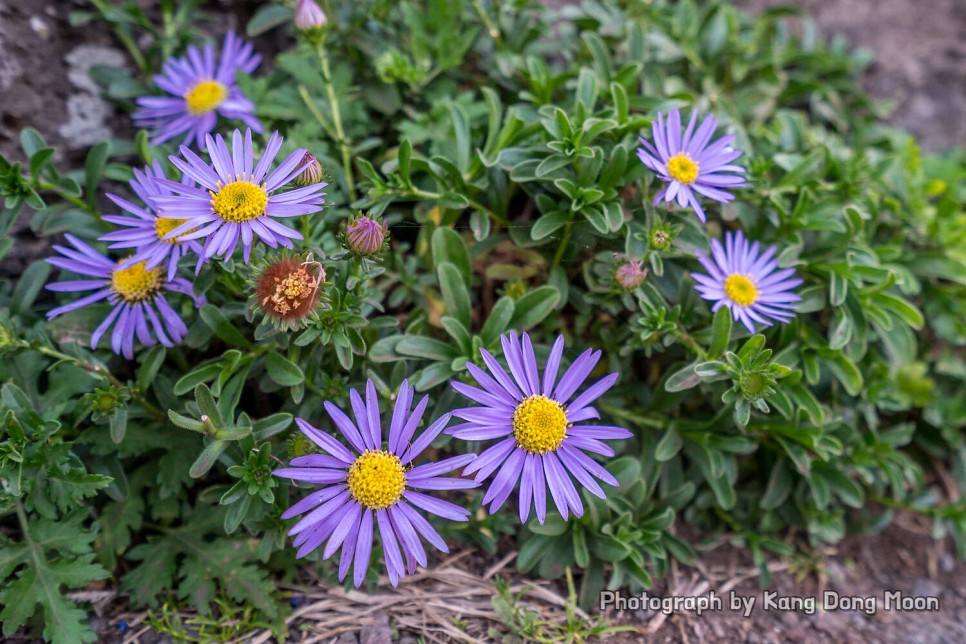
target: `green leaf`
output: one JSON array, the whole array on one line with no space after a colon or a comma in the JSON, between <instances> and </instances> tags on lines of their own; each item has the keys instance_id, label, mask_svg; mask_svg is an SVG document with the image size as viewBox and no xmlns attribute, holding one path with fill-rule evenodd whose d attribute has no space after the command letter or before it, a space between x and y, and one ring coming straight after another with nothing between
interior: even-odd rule
<instances>
[{"instance_id":1,"label":"green leaf","mask_svg":"<svg viewBox=\"0 0 966 644\"><path fill-rule=\"evenodd\" d=\"M208 444L191 466L189 470L190 477L195 479L200 478L206 475L222 453L226 448L228 443L221 440L215 440Z\"/></svg>"},{"instance_id":2,"label":"green leaf","mask_svg":"<svg viewBox=\"0 0 966 644\"><path fill-rule=\"evenodd\" d=\"M411 171L412 143L407 139L403 139L398 148L397 159L399 167L399 173L404 185L411 185L411 179L410 175Z\"/></svg>"},{"instance_id":3,"label":"green leaf","mask_svg":"<svg viewBox=\"0 0 966 644\"><path fill-rule=\"evenodd\" d=\"M731 334L733 322L733 318L731 310L726 307L721 307L716 312L713 319L711 340L708 352L708 357L712 359L716 358L722 354L727 348Z\"/></svg>"},{"instance_id":4,"label":"green leaf","mask_svg":"<svg viewBox=\"0 0 966 644\"><path fill-rule=\"evenodd\" d=\"M304 375L300 367L280 354L278 353L270 353L266 356L265 363L266 369L270 378L279 385L291 387L301 384L304 380Z\"/></svg>"},{"instance_id":5,"label":"green leaf","mask_svg":"<svg viewBox=\"0 0 966 644\"><path fill-rule=\"evenodd\" d=\"M437 273L447 314L455 318L467 328L471 328L471 309L470 298L466 283L463 279L459 269L453 264L448 261L437 265Z\"/></svg>"},{"instance_id":6,"label":"green leaf","mask_svg":"<svg viewBox=\"0 0 966 644\"><path fill-rule=\"evenodd\" d=\"M496 340L497 337L506 331L513 317L515 309L515 303L513 299L507 296L502 296L493 307L487 320L480 331L480 336L484 345L488 345Z\"/></svg>"},{"instance_id":7,"label":"green leaf","mask_svg":"<svg viewBox=\"0 0 966 644\"><path fill-rule=\"evenodd\" d=\"M230 345L251 348L251 344L225 316L219 308L211 304L204 304L199 311L200 316L205 323L217 336Z\"/></svg>"},{"instance_id":8,"label":"green leaf","mask_svg":"<svg viewBox=\"0 0 966 644\"><path fill-rule=\"evenodd\" d=\"M139 387L145 390L150 387L162 365L166 356L166 348L160 344L150 348L141 355L141 365L137 374L137 382Z\"/></svg>"},{"instance_id":9,"label":"green leaf","mask_svg":"<svg viewBox=\"0 0 966 644\"><path fill-rule=\"evenodd\" d=\"M694 371L695 364L691 363L673 373L666 380L664 386L665 390L672 393L686 390L697 386L703 380Z\"/></svg>"},{"instance_id":10,"label":"green leaf","mask_svg":"<svg viewBox=\"0 0 966 644\"><path fill-rule=\"evenodd\" d=\"M85 164L85 185L88 203L95 206L97 193L97 187L99 183L108 159L111 149L110 141L102 141L91 148L87 156Z\"/></svg>"},{"instance_id":11,"label":"green leaf","mask_svg":"<svg viewBox=\"0 0 966 644\"><path fill-rule=\"evenodd\" d=\"M469 285L471 281L471 262L469 253L463 240L455 230L441 227L434 231L431 240L431 245L434 264L439 265L448 261L458 269L464 283Z\"/></svg>"},{"instance_id":12,"label":"green leaf","mask_svg":"<svg viewBox=\"0 0 966 644\"><path fill-rule=\"evenodd\" d=\"M559 291L554 286L542 286L524 295L515 302L514 314L507 328L518 331L525 331L541 323L547 316L551 314L559 301L560 297Z\"/></svg>"},{"instance_id":13,"label":"green leaf","mask_svg":"<svg viewBox=\"0 0 966 644\"><path fill-rule=\"evenodd\" d=\"M109 424L111 438L114 443L118 444L122 442L126 432L128 417L128 411L126 407L121 407L116 409L110 419Z\"/></svg>"},{"instance_id":14,"label":"green leaf","mask_svg":"<svg viewBox=\"0 0 966 644\"><path fill-rule=\"evenodd\" d=\"M210 381L219 376L223 370L223 366L218 363L214 363L201 366L186 374L176 382L173 388L174 393L179 396L183 395L194 389L197 384Z\"/></svg>"},{"instance_id":15,"label":"green leaf","mask_svg":"<svg viewBox=\"0 0 966 644\"><path fill-rule=\"evenodd\" d=\"M51 266L44 261L38 261L31 264L18 279L11 298L11 308L14 313L22 315L32 307L38 295L46 282L50 272Z\"/></svg>"},{"instance_id":16,"label":"green leaf","mask_svg":"<svg viewBox=\"0 0 966 644\"><path fill-rule=\"evenodd\" d=\"M659 442L655 448L654 459L660 462L666 462L675 456L683 446L683 442L680 435L674 428L667 430L664 436Z\"/></svg>"},{"instance_id":17,"label":"green leaf","mask_svg":"<svg viewBox=\"0 0 966 644\"><path fill-rule=\"evenodd\" d=\"M876 297L875 302L881 307L893 313L908 325L916 329L921 329L925 321L923 315L913 304L902 298L886 293L879 293Z\"/></svg>"},{"instance_id":18,"label":"green leaf","mask_svg":"<svg viewBox=\"0 0 966 644\"><path fill-rule=\"evenodd\" d=\"M214 427L218 428L222 427L223 423L222 417L211 391L207 385L203 384L198 384L194 390L194 395L200 410L203 415L202 420L206 417Z\"/></svg>"},{"instance_id":19,"label":"green leaf","mask_svg":"<svg viewBox=\"0 0 966 644\"><path fill-rule=\"evenodd\" d=\"M288 7L276 4L265 4L259 8L249 21L246 27L246 34L250 37L258 36L274 28L292 21L293 17L292 9Z\"/></svg>"},{"instance_id":20,"label":"green leaf","mask_svg":"<svg viewBox=\"0 0 966 644\"><path fill-rule=\"evenodd\" d=\"M855 363L842 353L838 353L831 361L825 362L833 374L841 383L849 395L854 396L860 395L862 391L863 381L862 375Z\"/></svg>"},{"instance_id":21,"label":"green leaf","mask_svg":"<svg viewBox=\"0 0 966 644\"><path fill-rule=\"evenodd\" d=\"M262 441L276 435L291 426L293 419L293 415L289 413L279 412L256 421L252 426L254 437L256 441Z\"/></svg>"}]
</instances>

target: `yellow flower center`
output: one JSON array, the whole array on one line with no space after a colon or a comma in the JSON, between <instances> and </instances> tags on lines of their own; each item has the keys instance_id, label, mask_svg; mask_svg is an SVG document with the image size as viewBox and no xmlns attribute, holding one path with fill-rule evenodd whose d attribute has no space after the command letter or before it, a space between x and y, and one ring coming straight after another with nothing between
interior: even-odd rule
<instances>
[{"instance_id":1,"label":"yellow flower center","mask_svg":"<svg viewBox=\"0 0 966 644\"><path fill-rule=\"evenodd\" d=\"M160 289L163 283L162 271L161 267L150 270L146 270L146 262L140 262L124 269L114 268L111 279L113 291L126 302L138 302L152 298Z\"/></svg>"},{"instance_id":2,"label":"yellow flower center","mask_svg":"<svg viewBox=\"0 0 966 644\"><path fill-rule=\"evenodd\" d=\"M672 178L683 184L688 185L692 183L697 179L699 172L699 168L697 163L684 153L678 153L667 161L666 165L668 173Z\"/></svg>"},{"instance_id":3,"label":"yellow flower center","mask_svg":"<svg viewBox=\"0 0 966 644\"><path fill-rule=\"evenodd\" d=\"M746 306L753 304L758 298L759 293L756 287L748 277L738 274L730 275L725 281L724 288L727 295L735 304Z\"/></svg>"},{"instance_id":4,"label":"yellow flower center","mask_svg":"<svg viewBox=\"0 0 966 644\"><path fill-rule=\"evenodd\" d=\"M398 457L384 450L374 451L367 450L358 457L348 471L347 482L350 494L354 500L367 509L376 510L389 508L399 500L404 490L406 481L405 471Z\"/></svg>"},{"instance_id":5,"label":"yellow flower center","mask_svg":"<svg viewBox=\"0 0 966 644\"><path fill-rule=\"evenodd\" d=\"M167 243L172 244L181 243L181 238L183 234L170 239L164 239L170 232L187 221L186 219L170 219L158 217L155 220L155 228L158 239ZM192 232L197 229L193 229L185 233Z\"/></svg>"},{"instance_id":6,"label":"yellow flower center","mask_svg":"<svg viewBox=\"0 0 966 644\"><path fill-rule=\"evenodd\" d=\"M268 201L268 194L264 188L245 180L237 180L225 185L217 184L218 192L208 191L212 198L210 203L213 210L217 215L227 222L236 223L252 220L264 214Z\"/></svg>"},{"instance_id":7,"label":"yellow flower center","mask_svg":"<svg viewBox=\"0 0 966 644\"><path fill-rule=\"evenodd\" d=\"M193 115L201 115L212 111L222 104L228 95L228 89L222 84L213 80L205 80L198 83L189 90L184 96L189 113Z\"/></svg>"},{"instance_id":8,"label":"yellow flower center","mask_svg":"<svg viewBox=\"0 0 966 644\"><path fill-rule=\"evenodd\" d=\"M514 436L518 446L531 453L542 454L556 450L566 437L566 431L568 426L566 413L560 404L542 395L532 395L519 404L514 412L513 421Z\"/></svg>"}]
</instances>

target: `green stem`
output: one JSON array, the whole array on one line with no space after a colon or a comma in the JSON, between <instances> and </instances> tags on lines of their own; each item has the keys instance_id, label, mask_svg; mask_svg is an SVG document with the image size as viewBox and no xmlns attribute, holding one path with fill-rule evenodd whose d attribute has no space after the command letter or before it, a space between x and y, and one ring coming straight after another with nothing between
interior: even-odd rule
<instances>
[{"instance_id":1,"label":"green stem","mask_svg":"<svg viewBox=\"0 0 966 644\"><path fill-rule=\"evenodd\" d=\"M89 203L81 198L72 196L65 193L57 186L43 179L36 179L36 188L43 191L53 192L60 198L66 201L92 215L99 217L97 209Z\"/></svg>"},{"instance_id":2,"label":"green stem","mask_svg":"<svg viewBox=\"0 0 966 644\"><path fill-rule=\"evenodd\" d=\"M490 217L499 224L505 226L509 223L506 218L502 217L493 211L481 204L465 195L461 195L466 199L469 206L474 209ZM406 196L409 196L427 200L441 200L443 197L442 193L425 191L417 188L413 188L407 193L402 193Z\"/></svg>"},{"instance_id":3,"label":"green stem","mask_svg":"<svg viewBox=\"0 0 966 644\"><path fill-rule=\"evenodd\" d=\"M31 349L54 359L68 362L108 381L114 388L119 389L125 387L124 383L102 366L62 352L35 342L26 345ZM167 420L167 416L163 411L146 400L136 391L132 389L131 394L133 399L145 410L160 420Z\"/></svg>"},{"instance_id":4,"label":"green stem","mask_svg":"<svg viewBox=\"0 0 966 644\"><path fill-rule=\"evenodd\" d=\"M356 201L355 185L351 160L350 146L343 127L340 108L331 78L329 59L324 46L324 42L318 42L315 47L321 66L321 72L323 83L332 114L332 119L336 135L336 141L340 148L343 168L350 204Z\"/></svg>"},{"instance_id":5,"label":"green stem","mask_svg":"<svg viewBox=\"0 0 966 644\"><path fill-rule=\"evenodd\" d=\"M666 429L670 427L671 422L666 420L648 417L607 404L598 404L597 406L603 411L613 416L636 424L641 426L659 429Z\"/></svg>"},{"instance_id":6,"label":"green stem","mask_svg":"<svg viewBox=\"0 0 966 644\"><path fill-rule=\"evenodd\" d=\"M143 54L131 35L119 26L112 24L115 34L125 47L135 62L141 72L146 76L151 75L151 68ZM97 7L103 19L110 23L112 22L107 15L108 8L103 0L91 0L92 4Z\"/></svg>"},{"instance_id":7,"label":"green stem","mask_svg":"<svg viewBox=\"0 0 966 644\"><path fill-rule=\"evenodd\" d=\"M481 0L472 0L472 5L480 17L489 34L495 41L499 42L501 34L497 26L486 12L480 1Z\"/></svg>"},{"instance_id":8,"label":"green stem","mask_svg":"<svg viewBox=\"0 0 966 644\"><path fill-rule=\"evenodd\" d=\"M563 237L559 246L558 247L554 257L552 266L557 267L562 260L564 252L569 244L572 232L573 221L571 221L566 224Z\"/></svg>"},{"instance_id":9,"label":"green stem","mask_svg":"<svg viewBox=\"0 0 966 644\"><path fill-rule=\"evenodd\" d=\"M680 326L675 329L673 334L676 339L687 347L700 358L705 361L708 360L708 355L703 348L699 346L695 340L684 330Z\"/></svg>"}]
</instances>

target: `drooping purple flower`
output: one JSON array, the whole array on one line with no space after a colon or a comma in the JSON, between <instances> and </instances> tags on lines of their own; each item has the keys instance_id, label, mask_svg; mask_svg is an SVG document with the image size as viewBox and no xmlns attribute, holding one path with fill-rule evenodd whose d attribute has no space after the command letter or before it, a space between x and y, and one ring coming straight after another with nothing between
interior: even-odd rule
<instances>
[{"instance_id":1,"label":"drooping purple flower","mask_svg":"<svg viewBox=\"0 0 966 644\"><path fill-rule=\"evenodd\" d=\"M662 114L658 113L656 121L652 124L653 144L641 137L640 141L643 147L638 148L638 156L643 163L669 185L655 196L654 205L663 200L671 204L675 199L682 208L690 206L702 222L707 220L699 199L700 195L721 203L730 202L735 197L725 190L745 185L745 178L739 175L745 171L743 167L730 163L743 153L730 146L735 137L732 133L709 144L717 124L713 115L707 116L700 125L697 124L698 112L693 110L687 128L682 132L680 111L674 110L668 115L666 124Z\"/></svg>"},{"instance_id":2,"label":"drooping purple flower","mask_svg":"<svg viewBox=\"0 0 966 644\"><path fill-rule=\"evenodd\" d=\"M327 559L341 548L339 579L344 579L350 567L354 568L353 581L356 588L362 584L369 567L374 528L379 527L387 572L393 587L403 576L415 572L417 565L427 566L427 557L419 536L443 552L449 552L445 542L416 508L453 521L464 521L470 516L468 510L420 491L468 489L479 485L467 479L442 476L467 464L475 458L474 454L461 455L413 467L412 463L444 429L450 418L449 413L435 421L416 439L415 434L429 400L425 395L410 414L414 391L404 380L396 399L385 443L375 386L368 380L364 400L355 389L349 391L355 422L333 404L325 401L324 406L332 421L349 444L349 448L301 418L296 419L299 429L327 454L300 456L292 460L289 467L275 470L276 476L317 484L321 487L288 509L281 518L306 515L290 530L300 558L324 544L323 558Z\"/></svg>"},{"instance_id":3,"label":"drooping purple flower","mask_svg":"<svg viewBox=\"0 0 966 644\"><path fill-rule=\"evenodd\" d=\"M453 388L480 406L454 410L453 415L467 422L447 429L447 433L467 441L502 439L487 449L463 471L465 475L476 473L475 480L480 482L496 473L483 499L491 514L501 507L519 482L519 514L521 521L527 521L532 503L539 523L544 523L546 512L546 493L548 486L554 504L565 520L569 513L582 517L583 504L571 477L600 499L606 497L595 478L616 487L619 482L601 465L583 452L614 456L614 451L603 440L630 438L632 432L620 427L577 424L600 416L591 403L612 387L618 376L615 372L599 380L574 398L575 394L599 361L602 352L588 349L557 379L564 348L563 336L558 337L552 348L541 378L530 338L525 332L521 339L513 332L500 338L510 372L510 376L488 351L480 349L489 374L470 362L466 366L480 388L454 381Z\"/></svg>"},{"instance_id":4,"label":"drooping purple flower","mask_svg":"<svg viewBox=\"0 0 966 644\"><path fill-rule=\"evenodd\" d=\"M275 220L320 212L323 203L324 188L329 184L323 182L285 192L278 192L303 171L305 149L297 150L285 158L274 171L268 173L283 141L276 131L271 137L259 161L255 164L251 130L246 131L244 141L239 130L234 130L230 151L221 135L207 137L210 165L184 146L180 148L182 157L171 156L170 161L185 174L199 184L198 188L166 180L158 181L173 194L151 197L151 204L160 211L162 217L185 221L171 230L165 238L187 240L204 238L203 260L216 256L230 257L240 240L244 250L244 263L248 263L254 238L258 238L272 248L279 246L292 247L292 240L302 240L302 234Z\"/></svg>"},{"instance_id":5,"label":"drooping purple flower","mask_svg":"<svg viewBox=\"0 0 966 644\"><path fill-rule=\"evenodd\" d=\"M730 308L734 319L741 322L751 333L755 333L755 323L770 327L772 320L785 323L795 316L796 303L802 298L791 290L803 283L802 279L794 277L794 268L778 270L777 249L774 245L761 252L758 241L750 244L741 230L726 233L724 246L716 239L711 240L712 258L700 252L697 258L708 274L691 273L697 284L696 289L703 299L715 302L711 310L716 311L723 306Z\"/></svg>"},{"instance_id":6,"label":"drooping purple flower","mask_svg":"<svg viewBox=\"0 0 966 644\"><path fill-rule=\"evenodd\" d=\"M144 205L138 205L113 194L106 195L129 215L104 215L102 219L125 229L110 232L100 237L101 241L111 242L109 248L137 248L133 256L125 261L124 267L143 261L149 270L167 263L167 280L174 279L180 258L192 252L201 257L202 247L195 241L178 238L166 239L168 233L184 221L160 217L150 201L152 197L172 194L170 190L155 180L166 178L163 169L158 161L154 161L153 166L144 167L144 171L134 169L135 178L130 181L130 186ZM182 183L194 187L190 178L186 174L182 179Z\"/></svg>"},{"instance_id":7,"label":"drooping purple flower","mask_svg":"<svg viewBox=\"0 0 966 644\"><path fill-rule=\"evenodd\" d=\"M214 48L208 43L200 50L194 46L187 47L185 58L172 57L163 64L162 73L154 77L156 86L172 96L145 96L137 99L139 109L132 115L137 125L151 130L151 144L156 145L184 134L184 145L190 145L193 140L201 149L206 145L205 137L215 129L218 116L239 120L258 133L262 133L262 125L254 115L255 105L244 96L235 81L238 70L250 75L258 66L262 57L255 53L252 45L241 40L233 33L227 33L217 64Z\"/></svg>"},{"instance_id":8,"label":"drooping purple flower","mask_svg":"<svg viewBox=\"0 0 966 644\"><path fill-rule=\"evenodd\" d=\"M187 327L165 298L165 291L182 293L193 297L191 282L183 279L165 279L162 268L147 269L144 261L125 267L125 260L116 263L69 233L66 237L73 248L57 245L53 248L61 254L45 260L51 265L92 279L57 282L47 285L48 290L59 292L95 291L93 293L47 312L48 319L106 300L113 305L113 309L95 330L91 339L91 348L96 349L101 338L113 325L111 340L112 351L132 360L135 337L145 347L159 342L168 348L183 340L188 331ZM197 298L196 304L201 305L203 298Z\"/></svg>"}]
</instances>

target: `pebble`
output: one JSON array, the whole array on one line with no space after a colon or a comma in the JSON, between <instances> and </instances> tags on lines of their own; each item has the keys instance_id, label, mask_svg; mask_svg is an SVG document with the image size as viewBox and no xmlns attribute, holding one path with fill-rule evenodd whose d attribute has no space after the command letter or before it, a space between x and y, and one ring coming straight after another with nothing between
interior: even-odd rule
<instances>
[{"instance_id":1,"label":"pebble","mask_svg":"<svg viewBox=\"0 0 966 644\"><path fill-rule=\"evenodd\" d=\"M912 594L916 596L923 597L928 596L937 597L942 594L942 588L934 581L926 577L919 577L914 584Z\"/></svg>"},{"instance_id":2,"label":"pebble","mask_svg":"<svg viewBox=\"0 0 966 644\"><path fill-rule=\"evenodd\" d=\"M391 644L392 640L392 632L389 626L389 622L388 617L385 613L380 611L373 615L374 622L364 625L360 632L359 639L359 644Z\"/></svg>"}]
</instances>

